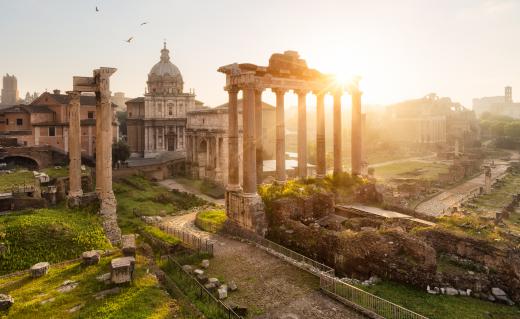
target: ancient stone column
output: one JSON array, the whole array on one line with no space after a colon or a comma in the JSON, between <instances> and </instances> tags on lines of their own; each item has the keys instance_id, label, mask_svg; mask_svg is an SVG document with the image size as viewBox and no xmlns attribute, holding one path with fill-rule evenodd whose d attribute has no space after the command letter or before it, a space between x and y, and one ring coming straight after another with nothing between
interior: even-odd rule
<instances>
[{"instance_id":1,"label":"ancient stone column","mask_svg":"<svg viewBox=\"0 0 520 319\"><path fill-rule=\"evenodd\" d=\"M342 151L341 138L342 130L341 119L342 121L341 112L341 101L342 91L335 91L333 98L334 99L333 106L333 152L334 162L333 173L338 174L342 172Z\"/></svg>"},{"instance_id":2,"label":"ancient stone column","mask_svg":"<svg viewBox=\"0 0 520 319\"><path fill-rule=\"evenodd\" d=\"M257 185L256 180L256 159L255 136L255 88L253 84L250 84L244 87L242 117L243 115L243 190L245 194L256 194Z\"/></svg>"},{"instance_id":3,"label":"ancient stone column","mask_svg":"<svg viewBox=\"0 0 520 319\"><path fill-rule=\"evenodd\" d=\"M362 174L362 145L361 147L362 139L362 125L361 102L361 92L358 88L354 88L350 91L352 99L352 117L351 140L351 159L352 175L357 175Z\"/></svg>"},{"instance_id":4,"label":"ancient stone column","mask_svg":"<svg viewBox=\"0 0 520 319\"><path fill-rule=\"evenodd\" d=\"M284 102L285 90L276 89L278 90L273 90L276 95L276 181L283 184L286 180L285 153L285 125L284 106Z\"/></svg>"},{"instance_id":5,"label":"ancient stone column","mask_svg":"<svg viewBox=\"0 0 520 319\"><path fill-rule=\"evenodd\" d=\"M263 179L263 153L262 128L263 130L262 123L262 89L257 88L255 91L255 132L256 154L256 173L257 183L261 184Z\"/></svg>"},{"instance_id":6,"label":"ancient stone column","mask_svg":"<svg viewBox=\"0 0 520 319\"><path fill-rule=\"evenodd\" d=\"M326 161L325 138L325 122L324 99L324 94L320 92L316 93L317 103L317 119L316 154L317 168L316 173L317 177L321 178L325 177L326 173Z\"/></svg>"},{"instance_id":7,"label":"ancient stone column","mask_svg":"<svg viewBox=\"0 0 520 319\"><path fill-rule=\"evenodd\" d=\"M228 89L229 100L228 109L228 182L227 189L230 191L236 191L240 190L239 175L239 156L238 123L238 97L237 97L239 89L234 86Z\"/></svg>"},{"instance_id":8,"label":"ancient stone column","mask_svg":"<svg viewBox=\"0 0 520 319\"><path fill-rule=\"evenodd\" d=\"M297 147L298 151L298 176L303 179L307 177L307 130L306 107L306 97L307 91L297 91L298 99L298 143Z\"/></svg>"},{"instance_id":9,"label":"ancient stone column","mask_svg":"<svg viewBox=\"0 0 520 319\"><path fill-rule=\"evenodd\" d=\"M79 198L83 194L81 182L81 135L80 112L80 97L81 93L76 91L68 91L69 99L69 131L70 135L68 140L69 144L68 151L69 149L69 192L68 194L69 198Z\"/></svg>"},{"instance_id":10,"label":"ancient stone column","mask_svg":"<svg viewBox=\"0 0 520 319\"><path fill-rule=\"evenodd\" d=\"M100 68L97 82L99 89L97 96L97 104L96 106L101 112L97 118L97 122L100 122L100 133L98 130L97 138L101 137L100 146L102 150L101 157L96 159L96 168L101 168L102 172L100 181L96 182L101 184L101 197L102 205L105 200L114 200L115 198L112 188L112 155L113 133L113 117L114 115L110 100L111 94L109 88L109 77L117 70L113 68Z\"/></svg>"},{"instance_id":11,"label":"ancient stone column","mask_svg":"<svg viewBox=\"0 0 520 319\"><path fill-rule=\"evenodd\" d=\"M102 131L101 127L102 117L102 105L100 101L100 93L96 91L96 121L95 144L95 156L96 160L95 171L96 184L95 189L99 197L101 196L103 183L102 182L104 179L103 173L104 171L102 167L103 150L102 143Z\"/></svg>"}]
</instances>

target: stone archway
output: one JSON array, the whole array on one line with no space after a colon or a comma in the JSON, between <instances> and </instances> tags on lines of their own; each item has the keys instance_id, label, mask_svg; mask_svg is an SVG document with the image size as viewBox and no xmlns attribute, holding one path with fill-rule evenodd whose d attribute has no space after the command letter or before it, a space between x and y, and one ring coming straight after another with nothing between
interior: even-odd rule
<instances>
[{"instance_id":1,"label":"stone archway","mask_svg":"<svg viewBox=\"0 0 520 319\"><path fill-rule=\"evenodd\" d=\"M202 139L199 143L198 147L197 148L197 157L199 173L199 178L203 179L207 177L207 168L209 164L208 161L208 157L209 145L207 140L206 139Z\"/></svg>"},{"instance_id":2,"label":"stone archway","mask_svg":"<svg viewBox=\"0 0 520 319\"><path fill-rule=\"evenodd\" d=\"M4 157L1 161L7 163L7 165L21 166L30 170L37 170L42 167L41 166L37 159L27 156L20 155L17 155L13 156L8 156Z\"/></svg>"}]
</instances>

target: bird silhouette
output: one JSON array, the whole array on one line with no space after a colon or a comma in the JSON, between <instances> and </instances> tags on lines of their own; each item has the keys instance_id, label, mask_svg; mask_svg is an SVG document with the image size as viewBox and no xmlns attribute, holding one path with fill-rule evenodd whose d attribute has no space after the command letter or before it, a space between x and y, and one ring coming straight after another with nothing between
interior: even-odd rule
<instances>
[{"instance_id":1,"label":"bird silhouette","mask_svg":"<svg viewBox=\"0 0 520 319\"><path fill-rule=\"evenodd\" d=\"M140 24L142 26L146 24L148 24L148 22L144 22Z\"/></svg>"},{"instance_id":2,"label":"bird silhouette","mask_svg":"<svg viewBox=\"0 0 520 319\"><path fill-rule=\"evenodd\" d=\"M99 12L99 9L96 5L95 10L97 12Z\"/></svg>"},{"instance_id":3,"label":"bird silhouette","mask_svg":"<svg viewBox=\"0 0 520 319\"><path fill-rule=\"evenodd\" d=\"M125 40L125 42L130 43L133 39L133 37L131 37L127 40Z\"/></svg>"}]
</instances>

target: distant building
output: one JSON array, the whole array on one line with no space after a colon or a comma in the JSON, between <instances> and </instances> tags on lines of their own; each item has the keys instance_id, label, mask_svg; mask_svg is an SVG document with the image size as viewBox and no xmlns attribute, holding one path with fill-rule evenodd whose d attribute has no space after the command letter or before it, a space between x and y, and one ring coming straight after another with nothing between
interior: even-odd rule
<instances>
[{"instance_id":1,"label":"distant building","mask_svg":"<svg viewBox=\"0 0 520 319\"><path fill-rule=\"evenodd\" d=\"M124 92L116 92L112 95L111 100L111 102L116 105L117 105L116 111L121 112L123 112L127 110L126 102L131 99L126 97Z\"/></svg>"},{"instance_id":2,"label":"distant building","mask_svg":"<svg viewBox=\"0 0 520 319\"><path fill-rule=\"evenodd\" d=\"M473 109L479 118L484 113L490 113L496 115L501 115L519 119L520 117L520 103L514 103L512 97L512 87L506 86L504 91L504 95L502 96L485 97L473 99Z\"/></svg>"},{"instance_id":3,"label":"distant building","mask_svg":"<svg viewBox=\"0 0 520 319\"><path fill-rule=\"evenodd\" d=\"M226 185L228 176L228 103L224 104L213 108L206 107L193 111L187 112L187 125L186 130L187 146L187 169L193 178L208 179ZM264 152L263 159L267 161L273 159L275 151L276 132L275 117L275 107L263 102L262 113L262 140ZM239 149L242 150L242 121L239 121ZM239 99L237 103L239 118L241 118L243 104L243 100ZM239 167L239 175L241 176L243 167ZM241 162L241 152L239 154L239 162Z\"/></svg>"},{"instance_id":4,"label":"distant building","mask_svg":"<svg viewBox=\"0 0 520 319\"><path fill-rule=\"evenodd\" d=\"M402 102L387 107L387 111L386 131L389 137L398 142L422 145L437 145L448 144L453 145L457 140L466 142L471 144L473 140L478 140L480 135L480 130L474 112L465 108L458 103L453 103L449 97L440 98L435 94L430 94L422 98Z\"/></svg>"},{"instance_id":5,"label":"distant building","mask_svg":"<svg viewBox=\"0 0 520 319\"><path fill-rule=\"evenodd\" d=\"M170 62L169 51L165 43L161 53L160 61L154 65L148 75L147 90L144 97L139 97L126 102L128 115L127 122L127 138L133 157L157 158L164 153L175 151L185 152L186 138L186 114L191 111L202 108L203 103L195 100L195 94L183 92L183 78L177 66Z\"/></svg>"},{"instance_id":6,"label":"distant building","mask_svg":"<svg viewBox=\"0 0 520 319\"><path fill-rule=\"evenodd\" d=\"M14 105L18 103L19 99L19 93L17 83L17 78L13 75L6 74L3 78L3 86L1 92L1 104L6 105Z\"/></svg>"},{"instance_id":7,"label":"distant building","mask_svg":"<svg viewBox=\"0 0 520 319\"><path fill-rule=\"evenodd\" d=\"M25 96L25 99L20 101L21 104L29 105L30 104L35 100L38 98L39 94L36 92L35 91L32 95L30 92L27 92Z\"/></svg>"},{"instance_id":8,"label":"distant building","mask_svg":"<svg viewBox=\"0 0 520 319\"><path fill-rule=\"evenodd\" d=\"M49 145L65 153L68 153L68 144L69 96L65 94L61 94L59 90L54 90L53 93L45 92L29 105L17 105L4 109L0 110L0 136L7 137L16 138L19 145L33 146L42 145ZM95 153L96 126L96 100L95 96L90 96L82 95L80 99L81 107L81 140L82 152L84 155L92 157ZM114 117L114 138L117 138L117 125ZM115 109L115 103L111 106Z\"/></svg>"}]
</instances>

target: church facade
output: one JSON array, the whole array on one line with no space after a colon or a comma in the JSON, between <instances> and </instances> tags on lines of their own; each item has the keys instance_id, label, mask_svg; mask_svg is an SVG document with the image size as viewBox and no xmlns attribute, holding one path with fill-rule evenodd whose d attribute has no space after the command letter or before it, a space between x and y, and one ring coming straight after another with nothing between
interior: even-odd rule
<instances>
[{"instance_id":1,"label":"church facade","mask_svg":"<svg viewBox=\"0 0 520 319\"><path fill-rule=\"evenodd\" d=\"M170 62L169 51L164 43L159 62L153 66L148 76L147 89L144 97L139 97L126 102L128 115L127 124L127 135L132 157L155 158L166 152L186 152L186 131L187 113L202 108L202 103L195 100L195 95L192 91L187 93L183 91L183 78L177 66Z\"/></svg>"}]
</instances>

